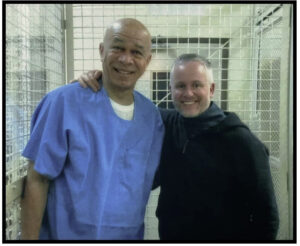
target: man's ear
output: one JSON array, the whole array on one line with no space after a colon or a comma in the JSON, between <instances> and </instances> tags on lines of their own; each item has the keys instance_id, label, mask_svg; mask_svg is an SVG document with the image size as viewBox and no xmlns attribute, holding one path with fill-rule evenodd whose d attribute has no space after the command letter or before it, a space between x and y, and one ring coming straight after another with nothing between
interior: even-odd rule
<instances>
[{"instance_id":1,"label":"man's ear","mask_svg":"<svg viewBox=\"0 0 300 246\"><path fill-rule=\"evenodd\" d=\"M150 54L147 58L146 63L147 61L147 66L148 66L152 58L152 54Z\"/></svg>"},{"instance_id":2,"label":"man's ear","mask_svg":"<svg viewBox=\"0 0 300 246\"><path fill-rule=\"evenodd\" d=\"M104 59L104 48L103 43L100 43L99 46L99 50L101 61L102 63Z\"/></svg>"},{"instance_id":3,"label":"man's ear","mask_svg":"<svg viewBox=\"0 0 300 246\"><path fill-rule=\"evenodd\" d=\"M214 94L215 90L215 84L213 81L210 85L210 98L212 98Z\"/></svg>"}]
</instances>

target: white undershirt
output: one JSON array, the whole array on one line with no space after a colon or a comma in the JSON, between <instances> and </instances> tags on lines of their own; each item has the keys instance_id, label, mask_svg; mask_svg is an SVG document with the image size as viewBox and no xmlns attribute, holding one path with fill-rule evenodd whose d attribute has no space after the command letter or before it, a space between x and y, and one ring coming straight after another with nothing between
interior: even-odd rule
<instances>
[{"instance_id":1,"label":"white undershirt","mask_svg":"<svg viewBox=\"0 0 300 246\"><path fill-rule=\"evenodd\" d=\"M115 113L121 118L125 120L131 120L133 119L134 107L134 103L133 103L129 105L122 105L117 103L110 98L110 100L112 107L113 108Z\"/></svg>"}]
</instances>

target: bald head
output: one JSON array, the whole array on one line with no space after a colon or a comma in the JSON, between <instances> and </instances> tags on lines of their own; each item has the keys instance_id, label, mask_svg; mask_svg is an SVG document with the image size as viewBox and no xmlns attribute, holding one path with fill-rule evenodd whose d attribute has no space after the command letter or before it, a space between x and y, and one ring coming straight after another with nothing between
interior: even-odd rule
<instances>
[{"instance_id":1,"label":"bald head","mask_svg":"<svg viewBox=\"0 0 300 246\"><path fill-rule=\"evenodd\" d=\"M125 18L117 20L110 25L106 30L104 38L104 43L114 35L114 34L119 33L123 34L124 36L133 37L137 37L135 38L143 42L144 42L145 50L146 48L148 52L151 52L151 35L148 30L142 23L135 19L129 18Z\"/></svg>"}]
</instances>

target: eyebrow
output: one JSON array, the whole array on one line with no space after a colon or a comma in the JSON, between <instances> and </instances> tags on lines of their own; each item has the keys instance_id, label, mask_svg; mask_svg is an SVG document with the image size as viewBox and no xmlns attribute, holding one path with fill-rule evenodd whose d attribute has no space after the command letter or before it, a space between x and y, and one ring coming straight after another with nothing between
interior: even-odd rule
<instances>
[{"instance_id":1,"label":"eyebrow","mask_svg":"<svg viewBox=\"0 0 300 246\"><path fill-rule=\"evenodd\" d=\"M134 45L139 49L143 51L145 50L144 46L136 44Z\"/></svg>"},{"instance_id":2,"label":"eyebrow","mask_svg":"<svg viewBox=\"0 0 300 246\"><path fill-rule=\"evenodd\" d=\"M194 80L192 81L190 82L193 83L201 83L201 84L206 82L199 80ZM177 81L174 83L179 84L187 84L183 81Z\"/></svg>"}]
</instances>

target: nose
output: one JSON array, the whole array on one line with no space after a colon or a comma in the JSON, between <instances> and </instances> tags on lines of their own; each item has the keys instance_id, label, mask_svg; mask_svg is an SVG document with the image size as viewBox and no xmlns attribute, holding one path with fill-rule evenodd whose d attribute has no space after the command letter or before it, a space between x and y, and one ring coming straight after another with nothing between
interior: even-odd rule
<instances>
[{"instance_id":1,"label":"nose","mask_svg":"<svg viewBox=\"0 0 300 246\"><path fill-rule=\"evenodd\" d=\"M187 87L184 92L184 96L189 97L193 96L194 95L193 90L191 87Z\"/></svg>"},{"instance_id":2,"label":"nose","mask_svg":"<svg viewBox=\"0 0 300 246\"><path fill-rule=\"evenodd\" d=\"M123 52L119 57L119 61L124 64L132 64L133 62L133 60L131 54L128 52Z\"/></svg>"}]
</instances>

